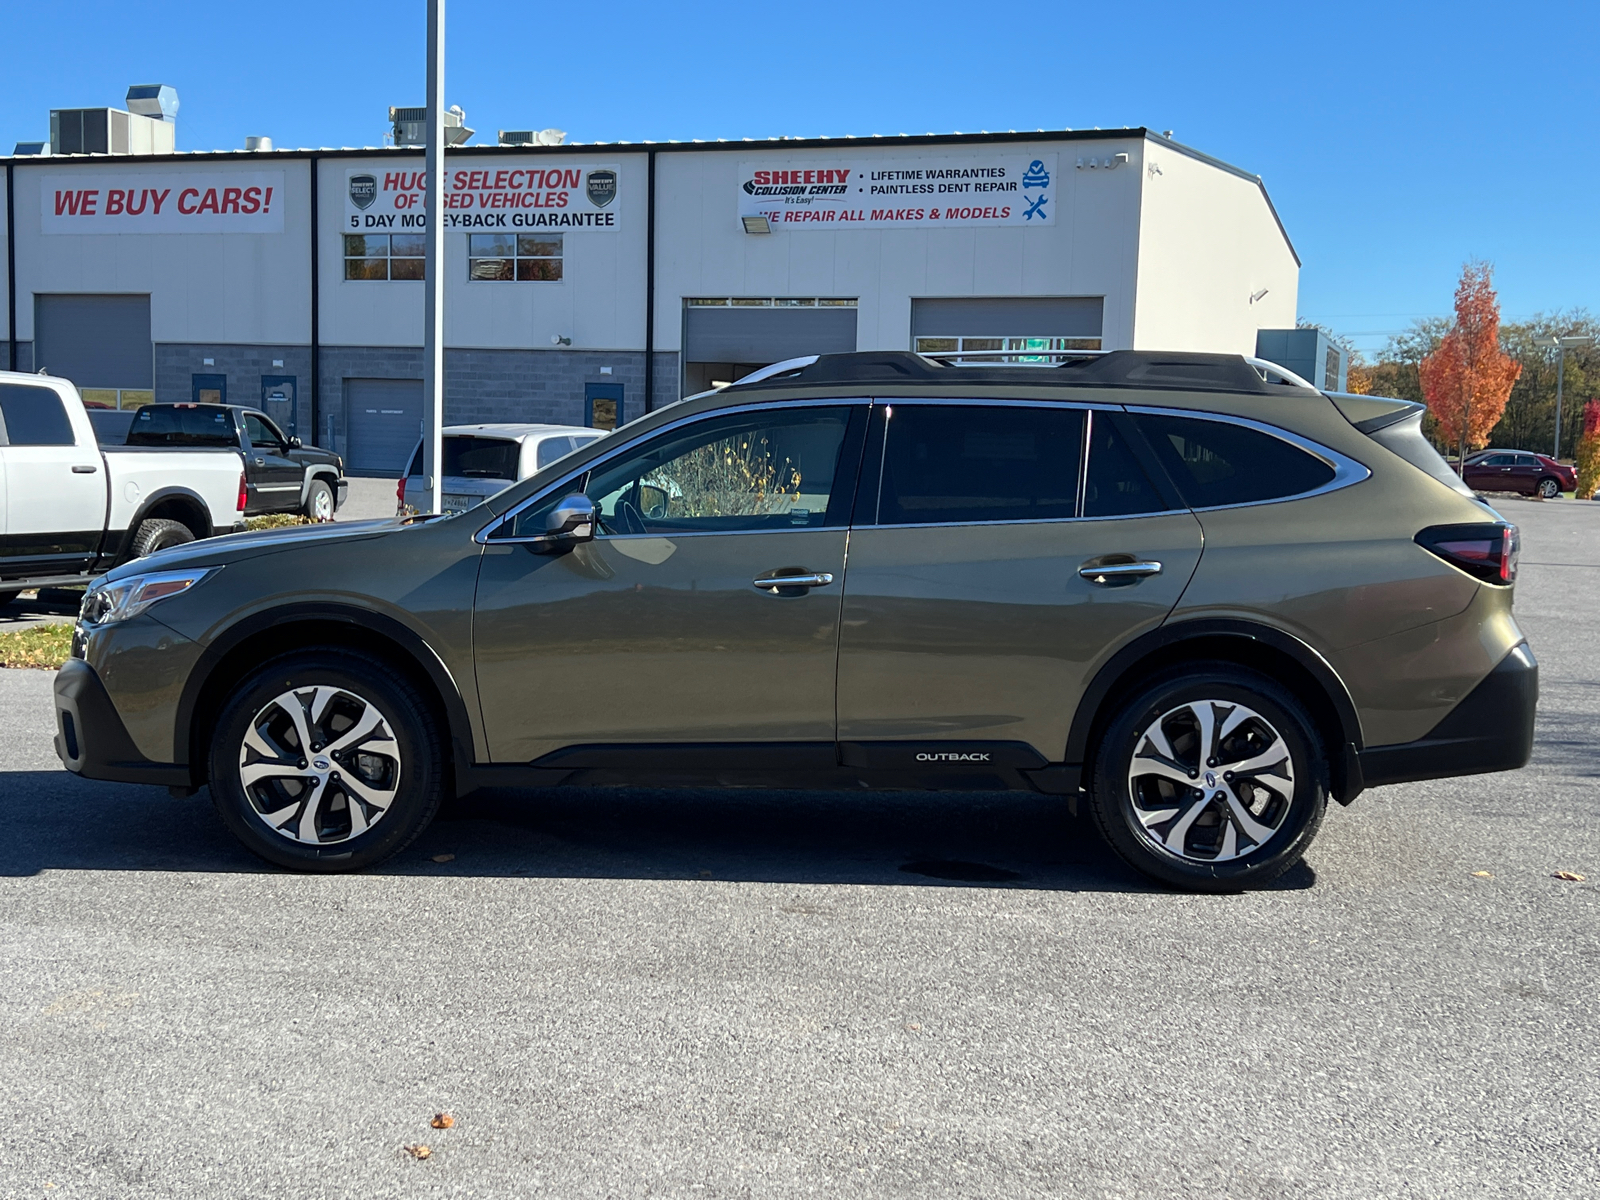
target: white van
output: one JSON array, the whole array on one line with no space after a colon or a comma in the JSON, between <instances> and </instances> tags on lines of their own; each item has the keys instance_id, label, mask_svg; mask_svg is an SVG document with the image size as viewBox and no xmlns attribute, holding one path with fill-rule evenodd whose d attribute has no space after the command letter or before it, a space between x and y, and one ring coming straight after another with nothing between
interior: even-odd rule
<instances>
[{"instance_id":1,"label":"white van","mask_svg":"<svg viewBox=\"0 0 1600 1200\"><path fill-rule=\"evenodd\" d=\"M575 426L505 423L446 426L443 431L443 490L441 512L449 513L464 511L515 482L529 476L567 454L604 436L607 431ZM404 514L408 507L419 512L431 512L432 496L423 476L422 444L419 439L406 477L400 479L397 491L397 513Z\"/></svg>"}]
</instances>

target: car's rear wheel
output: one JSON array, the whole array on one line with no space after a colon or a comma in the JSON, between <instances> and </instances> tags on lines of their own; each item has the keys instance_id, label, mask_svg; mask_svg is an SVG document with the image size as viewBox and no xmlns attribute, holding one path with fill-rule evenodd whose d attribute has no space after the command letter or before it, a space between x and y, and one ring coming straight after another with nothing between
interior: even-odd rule
<instances>
[{"instance_id":1,"label":"car's rear wheel","mask_svg":"<svg viewBox=\"0 0 1600 1200\"><path fill-rule=\"evenodd\" d=\"M181 523L170 519L152 518L141 521L135 533L132 549L133 557L140 558L174 546L188 543L195 540L193 532Z\"/></svg>"},{"instance_id":2,"label":"car's rear wheel","mask_svg":"<svg viewBox=\"0 0 1600 1200\"><path fill-rule=\"evenodd\" d=\"M1561 493L1560 483L1556 478L1546 477L1540 480L1537 486L1537 494L1546 499L1552 499L1558 497Z\"/></svg>"},{"instance_id":3,"label":"car's rear wheel","mask_svg":"<svg viewBox=\"0 0 1600 1200\"><path fill-rule=\"evenodd\" d=\"M321 522L332 521L335 509L333 491L324 480L315 479L309 485L303 511L304 515L314 521Z\"/></svg>"},{"instance_id":4,"label":"car's rear wheel","mask_svg":"<svg viewBox=\"0 0 1600 1200\"><path fill-rule=\"evenodd\" d=\"M442 793L443 753L436 723L423 696L410 681L384 664L329 648L303 651L269 663L248 677L229 697L217 725L209 759L212 797L226 824L253 852L279 865L305 871L349 871L373 865L404 849L433 820Z\"/></svg>"},{"instance_id":5,"label":"car's rear wheel","mask_svg":"<svg viewBox=\"0 0 1600 1200\"><path fill-rule=\"evenodd\" d=\"M1292 694L1268 678L1228 663L1187 665L1157 678L1118 707L1097 750L1091 781L1091 802L1099 827L1118 854L1143 873L1170 884L1203 891L1232 891L1265 884L1297 864L1317 832L1326 806L1328 770L1321 739L1303 705Z\"/></svg>"}]
</instances>

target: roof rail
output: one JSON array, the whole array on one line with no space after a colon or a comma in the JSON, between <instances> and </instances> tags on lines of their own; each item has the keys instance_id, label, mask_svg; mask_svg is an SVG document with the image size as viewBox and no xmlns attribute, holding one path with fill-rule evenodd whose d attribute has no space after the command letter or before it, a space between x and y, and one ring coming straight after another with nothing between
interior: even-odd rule
<instances>
[{"instance_id":1,"label":"roof rail","mask_svg":"<svg viewBox=\"0 0 1600 1200\"><path fill-rule=\"evenodd\" d=\"M1286 389L1317 391L1311 384L1278 366L1236 354L1118 350L1106 352L1042 352L1038 357L1060 358L1050 369L1019 363L948 363L943 355L922 355L906 351L876 351L808 356L779 362L734 382L726 390L806 386L851 386L867 384L988 384L998 386L1065 386L1225 392L1282 395Z\"/></svg>"}]
</instances>

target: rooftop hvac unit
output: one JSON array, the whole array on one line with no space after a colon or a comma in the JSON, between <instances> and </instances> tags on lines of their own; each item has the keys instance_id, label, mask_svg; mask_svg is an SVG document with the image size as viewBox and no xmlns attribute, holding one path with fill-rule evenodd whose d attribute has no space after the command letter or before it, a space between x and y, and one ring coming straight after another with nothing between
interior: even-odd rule
<instances>
[{"instance_id":1,"label":"rooftop hvac unit","mask_svg":"<svg viewBox=\"0 0 1600 1200\"><path fill-rule=\"evenodd\" d=\"M53 154L86 154L141 155L173 153L175 146L175 126L169 121L109 108L51 110L51 144Z\"/></svg>"},{"instance_id":2,"label":"rooftop hvac unit","mask_svg":"<svg viewBox=\"0 0 1600 1200\"><path fill-rule=\"evenodd\" d=\"M260 136L247 136L245 140L245 151L271 151L273 147L271 136L258 135Z\"/></svg>"},{"instance_id":3,"label":"rooftop hvac unit","mask_svg":"<svg viewBox=\"0 0 1600 1200\"><path fill-rule=\"evenodd\" d=\"M47 141L22 141L15 144L13 156L49 156L51 152L51 144Z\"/></svg>"},{"instance_id":4,"label":"rooftop hvac unit","mask_svg":"<svg viewBox=\"0 0 1600 1200\"><path fill-rule=\"evenodd\" d=\"M554 146L563 144L567 135L565 131L553 128L538 131L528 130L500 130L498 136L499 144L503 146L518 146L531 145Z\"/></svg>"},{"instance_id":5,"label":"rooftop hvac unit","mask_svg":"<svg viewBox=\"0 0 1600 1200\"><path fill-rule=\"evenodd\" d=\"M147 84L131 86L125 96L128 112L171 123L175 120L179 107L179 100L175 89L168 85Z\"/></svg>"},{"instance_id":6,"label":"rooftop hvac unit","mask_svg":"<svg viewBox=\"0 0 1600 1200\"><path fill-rule=\"evenodd\" d=\"M402 107L390 106L389 113L394 144L398 146L425 146L427 142L427 111L425 107ZM460 107L453 105L442 114L446 146L454 146L463 144L472 137L475 131L465 126L465 113Z\"/></svg>"}]
</instances>

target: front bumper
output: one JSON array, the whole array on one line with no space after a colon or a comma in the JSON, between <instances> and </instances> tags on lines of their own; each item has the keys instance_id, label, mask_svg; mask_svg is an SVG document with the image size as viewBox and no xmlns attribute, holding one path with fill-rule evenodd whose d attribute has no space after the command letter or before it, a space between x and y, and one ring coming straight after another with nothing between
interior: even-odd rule
<instances>
[{"instance_id":1,"label":"front bumper","mask_svg":"<svg viewBox=\"0 0 1600 1200\"><path fill-rule=\"evenodd\" d=\"M138 751L98 675L85 661L75 658L68 660L58 672L54 687L54 703L57 725L56 752L68 769L89 779L168 786L190 786L190 769L183 765L151 762Z\"/></svg>"},{"instance_id":2,"label":"front bumper","mask_svg":"<svg viewBox=\"0 0 1600 1200\"><path fill-rule=\"evenodd\" d=\"M334 500L335 511L342 508L347 498L349 486L349 480L342 476L336 480Z\"/></svg>"},{"instance_id":3,"label":"front bumper","mask_svg":"<svg viewBox=\"0 0 1600 1200\"><path fill-rule=\"evenodd\" d=\"M1531 757L1538 692L1538 665L1526 642L1512 649L1503 660L1424 737L1412 742L1366 748L1359 755L1362 782L1368 786L1513 770L1525 766Z\"/></svg>"}]
</instances>

